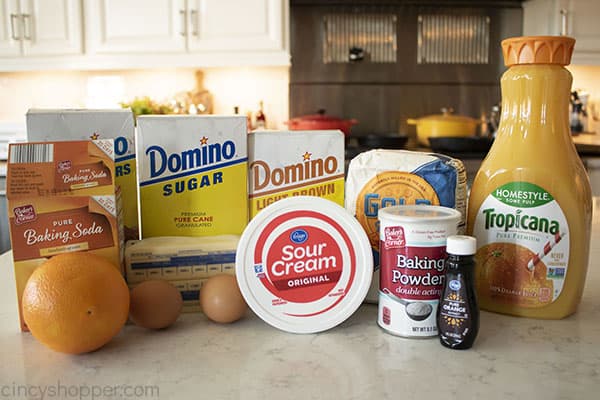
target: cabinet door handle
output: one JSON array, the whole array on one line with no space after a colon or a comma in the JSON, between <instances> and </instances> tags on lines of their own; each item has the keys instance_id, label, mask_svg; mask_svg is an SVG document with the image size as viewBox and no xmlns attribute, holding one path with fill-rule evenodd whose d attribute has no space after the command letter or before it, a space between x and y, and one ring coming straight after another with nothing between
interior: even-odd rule
<instances>
[{"instance_id":1,"label":"cabinet door handle","mask_svg":"<svg viewBox=\"0 0 600 400\"><path fill-rule=\"evenodd\" d=\"M31 16L28 14L21 14L21 15L23 22L23 39L26 40L32 40L30 28L30 20Z\"/></svg>"},{"instance_id":2,"label":"cabinet door handle","mask_svg":"<svg viewBox=\"0 0 600 400\"><path fill-rule=\"evenodd\" d=\"M561 22L561 26L560 35L564 36L568 35L568 16L569 12L567 9L563 8L561 10L560 8Z\"/></svg>"},{"instance_id":3,"label":"cabinet door handle","mask_svg":"<svg viewBox=\"0 0 600 400\"><path fill-rule=\"evenodd\" d=\"M186 10L183 9L179 11L181 24L181 28L180 35L184 37L187 36L187 21L186 14L187 14Z\"/></svg>"},{"instance_id":4,"label":"cabinet door handle","mask_svg":"<svg viewBox=\"0 0 600 400\"><path fill-rule=\"evenodd\" d=\"M196 10L191 10L190 13L190 20L192 28L192 35L195 36L199 36L198 23L198 11Z\"/></svg>"},{"instance_id":5,"label":"cabinet door handle","mask_svg":"<svg viewBox=\"0 0 600 400\"><path fill-rule=\"evenodd\" d=\"M16 41L20 40L21 39L19 35L17 35L16 30L19 20L19 15L17 14L10 14L11 32L11 38Z\"/></svg>"}]
</instances>

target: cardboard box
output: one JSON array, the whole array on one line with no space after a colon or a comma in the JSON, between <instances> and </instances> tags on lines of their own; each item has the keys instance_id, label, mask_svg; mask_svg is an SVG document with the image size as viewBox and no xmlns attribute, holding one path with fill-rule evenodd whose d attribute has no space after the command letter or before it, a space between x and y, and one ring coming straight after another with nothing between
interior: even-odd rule
<instances>
[{"instance_id":1,"label":"cardboard box","mask_svg":"<svg viewBox=\"0 0 600 400\"><path fill-rule=\"evenodd\" d=\"M221 274L235 274L235 257L239 236L235 235L221 235L219 236L197 238L191 237L155 237L139 240L127 241L125 251L125 267L128 284L132 288L145 281L156 279L167 280L180 290L184 303L184 312L191 312L200 311L199 300L199 292L202 285L208 278Z\"/></svg>"},{"instance_id":2,"label":"cardboard box","mask_svg":"<svg viewBox=\"0 0 600 400\"><path fill-rule=\"evenodd\" d=\"M272 203L283 198L304 195L322 197L344 206L344 134L337 130L323 130L321 131L259 131L251 132L248 137L249 157L249 202L250 218Z\"/></svg>"},{"instance_id":3,"label":"cardboard box","mask_svg":"<svg viewBox=\"0 0 600 400\"><path fill-rule=\"evenodd\" d=\"M119 188L115 183L114 140L45 142L18 143L10 145L7 174L7 194L9 223L20 316L22 330L28 330L21 316L21 299L24 288L32 272L48 258L61 253L80 251L86 251L108 258L123 274L123 230Z\"/></svg>"},{"instance_id":4,"label":"cardboard box","mask_svg":"<svg viewBox=\"0 0 600 400\"><path fill-rule=\"evenodd\" d=\"M101 109L97 110L89 109L30 109L26 114L27 130L27 137L29 141L49 141L114 139L115 147L115 160L116 182L121 188L123 203L124 226L126 240L139 238L139 233L136 170L134 136L134 118L130 109Z\"/></svg>"},{"instance_id":5,"label":"cardboard box","mask_svg":"<svg viewBox=\"0 0 600 400\"><path fill-rule=\"evenodd\" d=\"M240 116L139 116L136 142L139 181L140 217L142 238L161 236L211 236L227 234L241 234L248 221L247 198L247 142L246 117Z\"/></svg>"}]
</instances>

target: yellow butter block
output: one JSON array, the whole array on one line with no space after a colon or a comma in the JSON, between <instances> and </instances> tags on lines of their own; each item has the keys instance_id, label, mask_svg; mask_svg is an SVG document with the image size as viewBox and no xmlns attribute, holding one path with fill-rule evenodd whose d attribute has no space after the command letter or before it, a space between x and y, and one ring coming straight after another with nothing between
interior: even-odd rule
<instances>
[{"instance_id":1,"label":"yellow butter block","mask_svg":"<svg viewBox=\"0 0 600 400\"><path fill-rule=\"evenodd\" d=\"M205 279L223 273L234 273L235 257L239 236L235 235L221 235L206 237L155 237L127 242L125 250L125 266L126 276L129 283L135 283L150 279L180 280L199 279Z\"/></svg>"}]
</instances>

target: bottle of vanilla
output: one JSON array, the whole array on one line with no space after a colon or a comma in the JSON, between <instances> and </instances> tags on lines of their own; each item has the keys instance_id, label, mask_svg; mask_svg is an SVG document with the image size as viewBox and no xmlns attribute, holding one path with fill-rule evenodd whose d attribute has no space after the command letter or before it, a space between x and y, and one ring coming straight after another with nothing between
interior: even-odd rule
<instances>
[{"instance_id":1,"label":"bottle of vanilla","mask_svg":"<svg viewBox=\"0 0 600 400\"><path fill-rule=\"evenodd\" d=\"M509 68L501 78L502 102L502 113L496 139L476 176L471 190L468 211L468 233L478 238L476 282L480 309L532 318L559 319L574 313L581 299L588 263L592 206L589 180L571 138L569 123L569 100L572 78L570 72L563 67L569 64L575 41L571 37L512 37L501 42L505 63Z\"/></svg>"}]
</instances>

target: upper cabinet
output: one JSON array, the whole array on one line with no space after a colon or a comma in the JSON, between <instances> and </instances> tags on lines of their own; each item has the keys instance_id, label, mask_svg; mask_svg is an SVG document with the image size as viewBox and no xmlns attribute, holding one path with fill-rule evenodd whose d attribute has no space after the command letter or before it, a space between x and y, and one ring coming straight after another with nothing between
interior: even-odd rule
<instances>
[{"instance_id":1,"label":"upper cabinet","mask_svg":"<svg viewBox=\"0 0 600 400\"><path fill-rule=\"evenodd\" d=\"M54 56L82 54L82 32L81 1L74 0L0 0L0 56L21 57Z\"/></svg>"},{"instance_id":2,"label":"upper cabinet","mask_svg":"<svg viewBox=\"0 0 600 400\"><path fill-rule=\"evenodd\" d=\"M254 50L265 51L276 51L285 48L284 20L283 15L285 15L284 5L285 1L277 0L248 0L244 1L226 0L188 0L188 6L187 11L190 23L186 30L188 39L188 47L190 51L219 51L230 50L246 52Z\"/></svg>"},{"instance_id":3,"label":"upper cabinet","mask_svg":"<svg viewBox=\"0 0 600 400\"><path fill-rule=\"evenodd\" d=\"M576 44L571 64L585 64L600 65L600 23L600 0L530 0L523 3L524 11L524 35L566 35L576 38Z\"/></svg>"},{"instance_id":4,"label":"upper cabinet","mask_svg":"<svg viewBox=\"0 0 600 400\"><path fill-rule=\"evenodd\" d=\"M0 0L0 71L44 69L117 69L155 67L195 67L273 65L289 65L289 3L285 0L35 0Z\"/></svg>"},{"instance_id":5,"label":"upper cabinet","mask_svg":"<svg viewBox=\"0 0 600 400\"><path fill-rule=\"evenodd\" d=\"M92 52L111 54L124 53L162 52L166 53L191 52L264 51L280 51L285 49L284 0L145 0L142 8L139 0L98 0L90 3L86 10L86 26L89 36L88 45Z\"/></svg>"},{"instance_id":6,"label":"upper cabinet","mask_svg":"<svg viewBox=\"0 0 600 400\"><path fill-rule=\"evenodd\" d=\"M178 53L186 50L186 33L185 0L95 0L86 3L85 12L85 22L88 48L91 53L100 54L139 53Z\"/></svg>"},{"instance_id":7,"label":"upper cabinet","mask_svg":"<svg viewBox=\"0 0 600 400\"><path fill-rule=\"evenodd\" d=\"M20 29L20 17L18 4L18 0L0 0L0 57L9 56L17 56L21 54Z\"/></svg>"}]
</instances>

